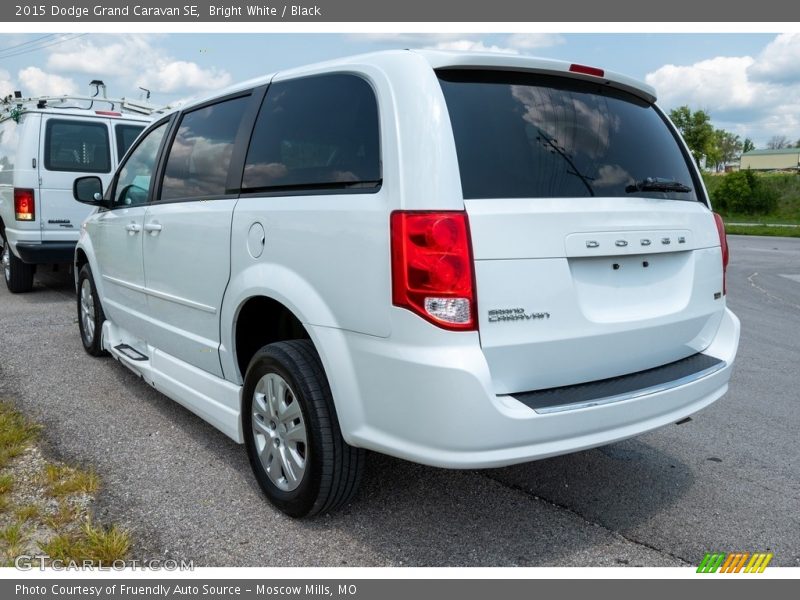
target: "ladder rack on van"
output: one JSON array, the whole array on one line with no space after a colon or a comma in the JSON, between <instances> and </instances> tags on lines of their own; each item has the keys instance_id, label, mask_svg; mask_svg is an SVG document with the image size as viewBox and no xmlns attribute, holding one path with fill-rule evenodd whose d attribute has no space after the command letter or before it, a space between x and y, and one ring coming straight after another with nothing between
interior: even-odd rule
<instances>
[{"instance_id":1,"label":"ladder rack on van","mask_svg":"<svg viewBox=\"0 0 800 600\"><path fill-rule=\"evenodd\" d=\"M73 95L28 97L24 98L17 92L13 95L9 95L0 100L0 123L10 118L17 122L23 113L32 110L41 110L47 108L83 110L91 110L95 103L101 103L109 107L109 111L147 116L157 112L162 112L170 107L155 107L123 98L115 99L102 97ZM88 102L89 106L70 105L65 102Z\"/></svg>"}]
</instances>

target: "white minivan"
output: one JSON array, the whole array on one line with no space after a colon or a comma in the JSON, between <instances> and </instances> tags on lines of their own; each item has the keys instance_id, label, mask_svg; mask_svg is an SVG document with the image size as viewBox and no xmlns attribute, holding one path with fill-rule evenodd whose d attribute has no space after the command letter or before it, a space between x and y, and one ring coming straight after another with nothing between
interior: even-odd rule
<instances>
[{"instance_id":1,"label":"white minivan","mask_svg":"<svg viewBox=\"0 0 800 600\"><path fill-rule=\"evenodd\" d=\"M150 107L123 100L73 96L25 98L19 92L0 101L0 239L4 280L12 294L31 291L37 265L72 263L81 223L92 210L73 201L72 184L76 176L94 174L107 183L117 164L133 141L150 121Z\"/></svg>"},{"instance_id":2,"label":"white minivan","mask_svg":"<svg viewBox=\"0 0 800 600\"><path fill-rule=\"evenodd\" d=\"M355 493L366 449L446 469L496 467L572 452L616 441L682 420L726 393L739 337L739 320L726 308L725 275L728 256L723 222L712 211L700 175L676 129L655 104L655 91L640 82L593 67L515 56L424 51L388 51L280 72L193 103L160 119L140 136L103 195L98 178L76 179L75 198L100 208L84 224L75 254L80 334L89 354L109 354L245 447L259 484L276 507L297 518L340 507Z\"/></svg>"}]
</instances>

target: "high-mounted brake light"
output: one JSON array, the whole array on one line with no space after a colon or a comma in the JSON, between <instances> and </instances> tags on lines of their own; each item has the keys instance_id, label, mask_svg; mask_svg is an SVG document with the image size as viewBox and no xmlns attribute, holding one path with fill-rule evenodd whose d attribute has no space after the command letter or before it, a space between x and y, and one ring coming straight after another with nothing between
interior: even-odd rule
<instances>
[{"instance_id":1,"label":"high-mounted brake light","mask_svg":"<svg viewBox=\"0 0 800 600\"><path fill-rule=\"evenodd\" d=\"M408 309L438 326L450 330L477 330L477 318L473 263L467 216L464 211L425 212L419 211L394 211L390 217L392 261L393 305Z\"/></svg>"},{"instance_id":2,"label":"high-mounted brake light","mask_svg":"<svg viewBox=\"0 0 800 600\"><path fill-rule=\"evenodd\" d=\"M576 64L570 64L569 71L571 72L589 75L599 77L604 77L604 70L599 68L584 65Z\"/></svg>"},{"instance_id":3,"label":"high-mounted brake light","mask_svg":"<svg viewBox=\"0 0 800 600\"><path fill-rule=\"evenodd\" d=\"M113 111L108 111L97 110L94 112L98 115L105 116L122 117L122 113L117 112Z\"/></svg>"},{"instance_id":4,"label":"high-mounted brake light","mask_svg":"<svg viewBox=\"0 0 800 600\"><path fill-rule=\"evenodd\" d=\"M35 220L35 214L34 189L14 188L14 198L15 218L19 221L31 221Z\"/></svg>"},{"instance_id":5,"label":"high-mounted brake light","mask_svg":"<svg viewBox=\"0 0 800 600\"><path fill-rule=\"evenodd\" d=\"M726 235L724 223L722 217L717 213L713 213L719 237L722 256L723 278L723 295L726 295L727 291L726 284L726 273L729 260L729 248Z\"/></svg>"}]
</instances>

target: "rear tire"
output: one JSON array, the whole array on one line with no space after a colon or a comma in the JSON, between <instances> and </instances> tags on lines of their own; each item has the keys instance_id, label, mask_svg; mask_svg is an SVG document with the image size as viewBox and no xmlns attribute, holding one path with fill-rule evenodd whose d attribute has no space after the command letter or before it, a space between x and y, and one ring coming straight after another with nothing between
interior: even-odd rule
<instances>
[{"instance_id":1,"label":"rear tire","mask_svg":"<svg viewBox=\"0 0 800 600\"><path fill-rule=\"evenodd\" d=\"M266 345L255 354L248 367L244 383L243 428L248 456L257 481L271 503L286 514L296 518L312 516L337 509L349 501L357 490L364 464L364 451L348 445L342 437L329 385L317 352L310 340L293 340Z\"/></svg>"},{"instance_id":2,"label":"rear tire","mask_svg":"<svg viewBox=\"0 0 800 600\"><path fill-rule=\"evenodd\" d=\"M10 292L15 293L23 293L31 291L36 267L25 263L13 254L7 241L3 238L2 261L2 265L6 284Z\"/></svg>"},{"instance_id":3,"label":"rear tire","mask_svg":"<svg viewBox=\"0 0 800 600\"><path fill-rule=\"evenodd\" d=\"M77 295L77 308L79 328L83 346L87 353L95 357L104 356L108 354L102 347L102 329L105 318L103 310L99 300L89 264L84 264L79 273Z\"/></svg>"}]
</instances>

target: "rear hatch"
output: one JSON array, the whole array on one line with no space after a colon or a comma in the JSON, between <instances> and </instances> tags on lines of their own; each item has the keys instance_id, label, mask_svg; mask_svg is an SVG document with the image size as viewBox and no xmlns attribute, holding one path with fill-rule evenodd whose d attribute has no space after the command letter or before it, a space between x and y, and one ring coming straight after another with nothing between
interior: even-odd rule
<instances>
[{"instance_id":1,"label":"rear hatch","mask_svg":"<svg viewBox=\"0 0 800 600\"><path fill-rule=\"evenodd\" d=\"M677 134L649 99L612 87L605 82L551 75L462 70L438 70L453 129L473 247L481 344L491 370L496 394L503 394L583 383L649 369L695 354L710 344L724 311L721 247L713 215L705 203L701 183Z\"/></svg>"}]
</instances>

